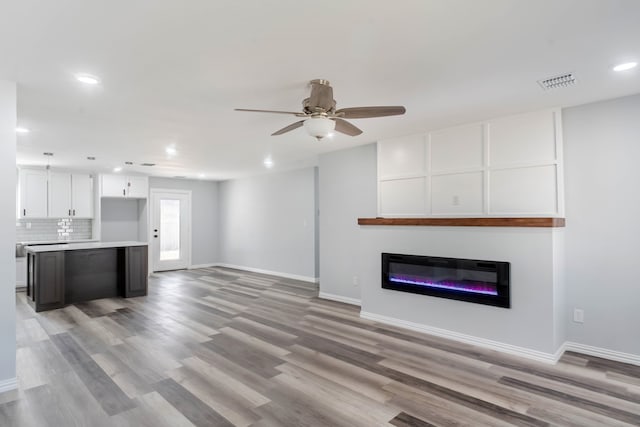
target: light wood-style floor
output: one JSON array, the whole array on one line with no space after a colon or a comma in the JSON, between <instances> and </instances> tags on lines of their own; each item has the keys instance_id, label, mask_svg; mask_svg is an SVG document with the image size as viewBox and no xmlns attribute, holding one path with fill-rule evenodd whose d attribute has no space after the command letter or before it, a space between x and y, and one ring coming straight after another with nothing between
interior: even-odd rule
<instances>
[{"instance_id":1,"label":"light wood-style floor","mask_svg":"<svg viewBox=\"0 0 640 427\"><path fill-rule=\"evenodd\" d=\"M640 425L640 368L576 354L568 354L554 367L360 319L355 307L318 299L316 287L302 282L220 268L155 274L150 280L150 296L131 299L110 299L74 305L58 310L35 314L19 293L17 297L19 390L0 394L0 426L155 426L350 426L619 426Z\"/></svg>"}]
</instances>

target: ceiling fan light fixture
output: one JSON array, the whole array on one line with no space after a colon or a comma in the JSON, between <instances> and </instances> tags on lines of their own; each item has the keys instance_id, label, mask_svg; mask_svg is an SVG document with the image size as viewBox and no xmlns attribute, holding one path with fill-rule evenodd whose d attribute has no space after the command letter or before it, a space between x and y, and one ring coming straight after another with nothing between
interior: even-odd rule
<instances>
[{"instance_id":1,"label":"ceiling fan light fixture","mask_svg":"<svg viewBox=\"0 0 640 427\"><path fill-rule=\"evenodd\" d=\"M304 121L304 126L308 134L320 140L330 135L334 131L336 124L334 120L329 119L325 117L319 116L321 117L312 117Z\"/></svg>"}]
</instances>

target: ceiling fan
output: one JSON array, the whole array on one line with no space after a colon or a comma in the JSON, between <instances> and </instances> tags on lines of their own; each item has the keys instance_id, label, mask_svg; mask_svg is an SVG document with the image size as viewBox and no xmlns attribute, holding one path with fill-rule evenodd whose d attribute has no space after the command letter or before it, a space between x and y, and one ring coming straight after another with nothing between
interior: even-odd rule
<instances>
[{"instance_id":1,"label":"ceiling fan","mask_svg":"<svg viewBox=\"0 0 640 427\"><path fill-rule=\"evenodd\" d=\"M258 112L284 114L291 114L304 119L283 128L273 133L272 136L281 135L298 128L304 126L308 133L319 140L331 134L334 130L350 136L356 136L362 133L360 129L343 119L356 119L403 115L407 110L402 106L376 106L345 108L336 110L336 102L333 98L333 91L329 81L322 79L315 79L310 81L311 91L309 98L304 99L302 103L303 107L302 112L247 109L235 109L235 111Z\"/></svg>"}]
</instances>

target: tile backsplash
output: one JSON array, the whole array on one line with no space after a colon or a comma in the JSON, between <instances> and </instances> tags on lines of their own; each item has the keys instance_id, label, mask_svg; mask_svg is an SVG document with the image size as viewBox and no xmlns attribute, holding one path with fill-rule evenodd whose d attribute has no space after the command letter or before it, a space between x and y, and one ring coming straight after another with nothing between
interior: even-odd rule
<instances>
[{"instance_id":1,"label":"tile backsplash","mask_svg":"<svg viewBox=\"0 0 640 427\"><path fill-rule=\"evenodd\" d=\"M62 241L75 240L83 240L92 238L92 219L54 218L49 219L18 219L16 222L16 241L20 242L37 241L53 241L58 240Z\"/></svg>"}]
</instances>

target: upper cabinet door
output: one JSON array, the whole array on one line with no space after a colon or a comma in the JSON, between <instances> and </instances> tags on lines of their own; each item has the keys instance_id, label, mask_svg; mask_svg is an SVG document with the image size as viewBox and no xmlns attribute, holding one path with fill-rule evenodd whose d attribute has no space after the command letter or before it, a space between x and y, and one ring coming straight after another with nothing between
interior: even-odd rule
<instances>
[{"instance_id":1,"label":"upper cabinet door","mask_svg":"<svg viewBox=\"0 0 640 427\"><path fill-rule=\"evenodd\" d=\"M127 196L131 198L137 198L146 199L148 196L148 178L143 176L129 176L128 179L128 187Z\"/></svg>"},{"instance_id":2,"label":"upper cabinet door","mask_svg":"<svg viewBox=\"0 0 640 427\"><path fill-rule=\"evenodd\" d=\"M126 197L127 187L127 177L120 175L101 175L101 197Z\"/></svg>"},{"instance_id":3,"label":"upper cabinet door","mask_svg":"<svg viewBox=\"0 0 640 427\"><path fill-rule=\"evenodd\" d=\"M74 217L83 218L93 218L93 179L91 175L87 174L72 174L71 178L72 186L71 184L72 198L72 212Z\"/></svg>"},{"instance_id":4,"label":"upper cabinet door","mask_svg":"<svg viewBox=\"0 0 640 427\"><path fill-rule=\"evenodd\" d=\"M19 199L20 203L19 210L19 216L22 218L47 218L47 170L39 170L21 169L19 173Z\"/></svg>"},{"instance_id":5,"label":"upper cabinet door","mask_svg":"<svg viewBox=\"0 0 640 427\"><path fill-rule=\"evenodd\" d=\"M48 214L49 217L72 217L71 188L71 174L62 172L50 172L49 177L49 182L48 193L49 197Z\"/></svg>"}]
</instances>

